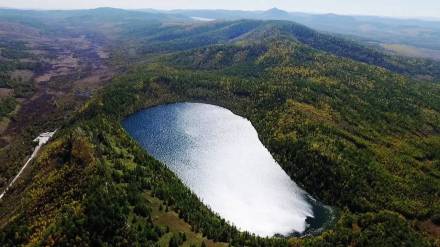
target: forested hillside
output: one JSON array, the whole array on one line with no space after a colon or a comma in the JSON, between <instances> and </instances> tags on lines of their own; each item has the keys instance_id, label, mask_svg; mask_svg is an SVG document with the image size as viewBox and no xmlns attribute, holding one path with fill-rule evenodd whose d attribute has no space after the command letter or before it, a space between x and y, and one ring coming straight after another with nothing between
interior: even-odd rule
<instances>
[{"instance_id":1,"label":"forested hillside","mask_svg":"<svg viewBox=\"0 0 440 247\"><path fill-rule=\"evenodd\" d=\"M2 246L31 245L63 246L74 245L125 246L221 246L225 245L240 246L439 246L440 221L440 104L439 66L433 61L408 59L387 55L347 39L317 32L297 24L281 21L247 21L172 24L153 25L147 22L113 32L104 28L100 33L111 45L111 63L120 70L111 83L95 94L70 117L60 121L62 125L53 140L45 146L30 168L29 174L1 204L0 241ZM211 103L225 107L250 120L257 130L261 140L291 178L316 198L336 208L338 213L334 224L319 235L261 238L238 230L206 207L162 164L152 158L128 136L120 124L124 117L143 108L161 104L186 101ZM127 26L109 21L113 28Z\"/></svg>"},{"instance_id":2,"label":"forested hillside","mask_svg":"<svg viewBox=\"0 0 440 247\"><path fill-rule=\"evenodd\" d=\"M294 12L289 12L276 8L265 11L245 11L223 10L185 10L163 11L154 11L154 12L178 14L189 17L195 17L204 18L208 20L234 20L247 19L270 20L286 20L296 22L302 24L319 31L348 35L359 40L364 40L376 45L383 45L387 49L391 46L403 48L401 49L391 49L400 54L407 54L411 57L423 57L432 58L437 60L440 58L438 54L440 48L439 41L440 35L439 20L418 18L413 18L409 19L372 16L363 16L330 14L318 14ZM143 10L147 12L153 12L152 10Z\"/></svg>"},{"instance_id":3,"label":"forested hillside","mask_svg":"<svg viewBox=\"0 0 440 247\"><path fill-rule=\"evenodd\" d=\"M269 21L247 20L238 20L240 21L218 22L203 23L186 25L183 27L179 25L168 25L164 27L153 25L148 25L131 27L123 31L121 38L124 39L136 40L138 42L132 48L138 47L137 54L141 54L173 52L200 47L218 44L229 44L242 41L243 43L271 39L288 39L327 53L382 67L392 71L421 79L434 80L439 80L440 76L440 62L436 61L413 58L403 58L383 53L379 50L367 47L358 42L346 37L336 36L315 31L302 25L286 21Z\"/></svg>"}]
</instances>

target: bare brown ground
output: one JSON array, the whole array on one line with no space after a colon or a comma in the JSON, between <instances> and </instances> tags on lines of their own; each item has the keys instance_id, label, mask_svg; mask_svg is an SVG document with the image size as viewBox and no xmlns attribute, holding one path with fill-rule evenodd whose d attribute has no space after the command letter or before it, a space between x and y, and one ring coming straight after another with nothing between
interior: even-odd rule
<instances>
[{"instance_id":1,"label":"bare brown ground","mask_svg":"<svg viewBox=\"0 0 440 247\"><path fill-rule=\"evenodd\" d=\"M0 99L8 97L12 95L13 94L13 90L8 88L0 88Z\"/></svg>"},{"instance_id":2,"label":"bare brown ground","mask_svg":"<svg viewBox=\"0 0 440 247\"><path fill-rule=\"evenodd\" d=\"M431 235L432 236L440 240L440 226L435 224L430 220L425 221L420 223L420 228Z\"/></svg>"},{"instance_id":3,"label":"bare brown ground","mask_svg":"<svg viewBox=\"0 0 440 247\"><path fill-rule=\"evenodd\" d=\"M104 47L93 40L88 40L85 36L71 37L46 37L35 30L31 28L17 24L7 23L0 23L0 37L5 35L26 42L31 53L37 56L48 64L47 68L43 71L38 71L36 74L31 71L13 71L13 78L21 78L25 80L33 80L34 84L35 92L32 96L24 100L20 109L14 117L9 123L7 128L3 126L4 132L0 134L0 138L4 140L8 140L7 136L15 136L25 129L44 122L63 119L66 109L76 109L98 89L102 87L104 83L112 78L113 74L110 68L105 65L109 56ZM10 91L1 88L0 95L9 95ZM63 106L62 109L58 109L59 104Z\"/></svg>"}]
</instances>

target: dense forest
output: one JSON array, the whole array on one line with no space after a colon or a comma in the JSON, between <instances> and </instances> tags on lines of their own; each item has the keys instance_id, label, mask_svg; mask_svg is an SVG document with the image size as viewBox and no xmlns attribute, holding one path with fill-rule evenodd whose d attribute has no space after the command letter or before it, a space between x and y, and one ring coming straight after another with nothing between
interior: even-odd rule
<instances>
[{"instance_id":1,"label":"dense forest","mask_svg":"<svg viewBox=\"0 0 440 247\"><path fill-rule=\"evenodd\" d=\"M110 39L119 41L113 48L111 63L124 71L90 99L69 118L65 118L53 140L44 147L30 169L30 174L15 192L23 197L14 196L20 205L5 213L0 225L0 242L2 246L70 246L74 245L111 246L432 246L439 245L440 205L440 103L439 65L434 61L402 58L384 54L347 39L320 33L294 23L281 21L241 21L188 24L186 30L180 25L142 25L136 20L130 29L122 28L120 33L112 33ZM313 196L339 210L334 224L319 235L263 238L239 230L211 211L162 164L151 157L127 135L120 124L124 117L141 109L161 104L186 101L211 103L225 107L250 120L257 130L261 140L292 179ZM80 19L85 23L96 23L100 18ZM68 17L76 23L77 13ZM109 35L108 29L99 35Z\"/></svg>"},{"instance_id":2,"label":"dense forest","mask_svg":"<svg viewBox=\"0 0 440 247\"><path fill-rule=\"evenodd\" d=\"M190 25L184 29L179 26L169 26L163 27L154 22L146 25L127 26L123 25L124 31L120 34L122 39L137 40L137 44L130 48L137 48L137 54L143 56L143 54L160 53L172 52L219 44L225 44L244 43L274 39L289 40L296 41L311 48L341 57L349 58L353 60L379 66L398 73L427 80L433 79L437 81L440 77L440 62L432 60L428 60L415 58L404 58L383 53L379 50L368 47L350 38L321 33L299 24L287 21L269 21L247 20L240 20L236 21L217 22L213 24L206 24Z\"/></svg>"}]
</instances>

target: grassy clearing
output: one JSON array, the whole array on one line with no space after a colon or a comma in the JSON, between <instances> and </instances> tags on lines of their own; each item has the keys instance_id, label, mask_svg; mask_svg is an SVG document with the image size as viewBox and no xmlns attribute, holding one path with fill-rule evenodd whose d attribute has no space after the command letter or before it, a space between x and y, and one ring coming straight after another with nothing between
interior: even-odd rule
<instances>
[{"instance_id":1,"label":"grassy clearing","mask_svg":"<svg viewBox=\"0 0 440 247\"><path fill-rule=\"evenodd\" d=\"M159 246L164 247L168 247L169 242L173 235L174 234L185 233L187 240L181 245L185 247L196 246L200 246L204 241L207 246L214 247L229 246L225 243L218 243L208 239L204 237L201 233L197 233L193 232L190 225L183 220L179 218L178 214L171 209L167 210L165 205L159 199L152 196L151 193L146 193L145 195L147 199L151 204L152 210L152 216L154 224L169 229L169 233L163 235L159 241Z\"/></svg>"},{"instance_id":2,"label":"grassy clearing","mask_svg":"<svg viewBox=\"0 0 440 247\"><path fill-rule=\"evenodd\" d=\"M402 44L382 44L382 47L389 51L390 51L396 54L396 55L408 57L425 58L437 60L440 60L440 51L438 50L428 49L411 46Z\"/></svg>"}]
</instances>

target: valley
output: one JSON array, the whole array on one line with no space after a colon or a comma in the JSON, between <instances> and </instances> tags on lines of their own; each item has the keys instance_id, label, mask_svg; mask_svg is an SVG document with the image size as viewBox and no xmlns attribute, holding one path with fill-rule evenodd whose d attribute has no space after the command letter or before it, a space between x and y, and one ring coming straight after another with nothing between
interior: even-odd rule
<instances>
[{"instance_id":1,"label":"valley","mask_svg":"<svg viewBox=\"0 0 440 247\"><path fill-rule=\"evenodd\" d=\"M74 33L54 34L47 34L42 30L19 24L4 21L0 26L0 39L22 45L21 56L8 58L3 62L12 61L18 65L7 72L4 81L6 87L1 88L5 98L15 102L15 109L1 118L0 133L0 155L2 175L0 181L0 187L4 188L6 181L10 180L23 164L23 155L31 150L33 138L42 131L55 129L87 100L112 77L113 73L105 62L108 56L101 41L86 39L86 34L78 36ZM12 51L18 47L7 47L3 50ZM14 153L20 153L15 157Z\"/></svg>"},{"instance_id":2,"label":"valley","mask_svg":"<svg viewBox=\"0 0 440 247\"><path fill-rule=\"evenodd\" d=\"M440 243L440 62L430 59L394 55L350 37L317 31L287 20L272 19L200 21L181 14L103 8L68 12L0 9L0 116L1 120L0 187L4 189L14 178L31 155L37 134L58 129L50 141L39 152L0 201L0 246L437 246ZM289 234L295 229L303 233L310 223L311 212L295 204L300 193L311 201L334 208L334 219L322 229L306 231L304 234ZM230 113L217 118L211 114L216 111L181 107L191 102L196 105L211 104ZM134 120L132 128L127 127L127 118L168 107L176 114L150 115ZM187 166L199 164L200 171L188 173L174 162L182 158ZM232 201L229 215L216 206ZM232 131L231 123L245 123L248 128ZM261 210L273 208L265 212L266 220L261 224L256 215L262 215ZM224 159L218 152L226 150L232 159ZM199 179L197 176L205 164L208 171ZM252 139L238 138L252 131ZM239 156L258 148L249 157ZM248 183L254 190L240 190ZM249 168L253 164L259 164L259 170ZM252 216L241 218L240 211ZM204 181L201 187L191 182ZM268 229L268 223L280 222ZM208 121L209 126L197 128ZM286 223L286 219L300 217ZM250 219L252 224L241 224Z\"/></svg>"},{"instance_id":3,"label":"valley","mask_svg":"<svg viewBox=\"0 0 440 247\"><path fill-rule=\"evenodd\" d=\"M30 123L42 116L46 119L52 115L56 114L57 108L62 107L70 108L75 108L74 104L81 105L81 103L92 95L94 91L102 86L104 81L108 81L111 77L110 69L106 66L104 61L108 55L102 51L103 47L97 41L88 41L84 35L76 38L67 36L67 37L49 36L34 34L34 36L22 35L24 33L31 32L24 27L19 26L15 30L3 32L4 37L13 37L18 42L22 42L25 46L25 51L38 63L42 64L41 68L34 70L16 70L11 72L11 81L16 77L28 82L34 91L27 97L21 98L20 108L14 118L14 122L4 131L16 134L20 132L22 128L29 127ZM35 34L39 32L38 30L32 30ZM23 58L21 62L27 62ZM62 114L66 114L62 108Z\"/></svg>"}]
</instances>

